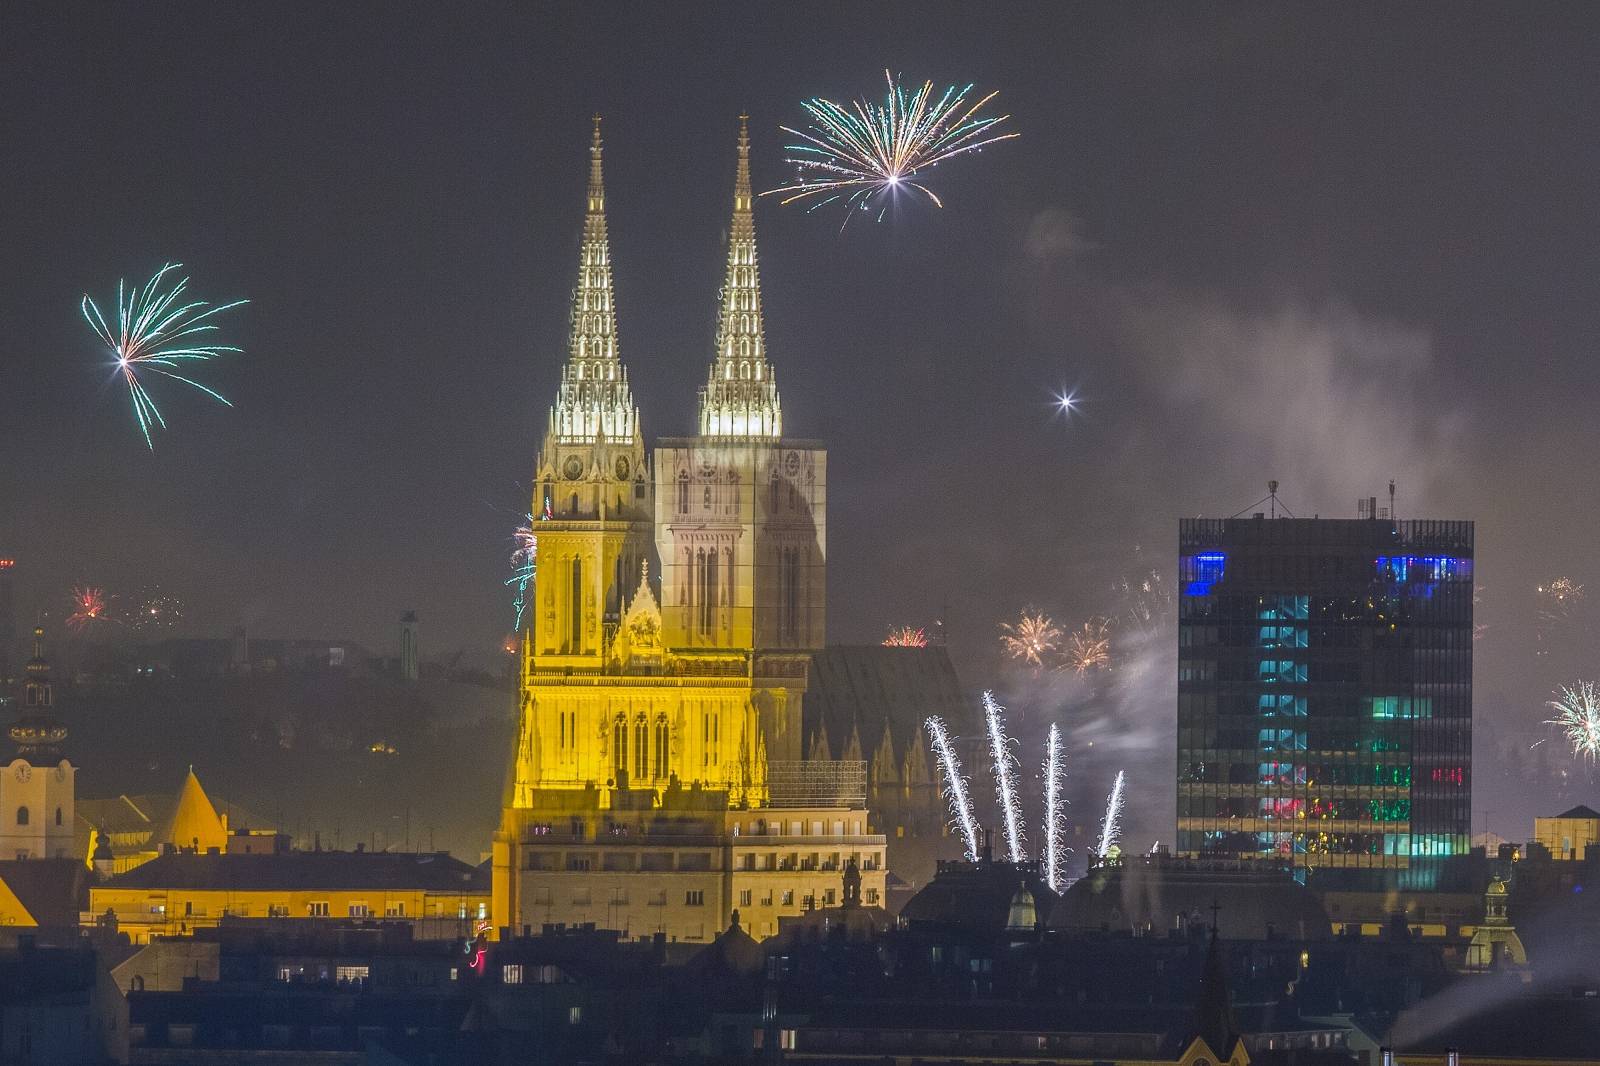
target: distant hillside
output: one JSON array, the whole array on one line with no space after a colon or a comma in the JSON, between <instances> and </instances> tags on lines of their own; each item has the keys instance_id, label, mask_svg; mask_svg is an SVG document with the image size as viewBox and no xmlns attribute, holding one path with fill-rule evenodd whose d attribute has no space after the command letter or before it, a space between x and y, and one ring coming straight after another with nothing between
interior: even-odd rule
<instances>
[{"instance_id":1,"label":"distant hillside","mask_svg":"<svg viewBox=\"0 0 1600 1066\"><path fill-rule=\"evenodd\" d=\"M79 794L98 797L176 789L191 764L213 797L238 802L308 846L319 833L325 846L404 847L409 830L410 847L447 849L474 862L487 847L498 817L504 769L515 735L515 694L509 684L430 680L409 686L391 678L324 670L266 677L150 678L60 686L58 702L71 731L67 752L80 769Z\"/></svg>"}]
</instances>

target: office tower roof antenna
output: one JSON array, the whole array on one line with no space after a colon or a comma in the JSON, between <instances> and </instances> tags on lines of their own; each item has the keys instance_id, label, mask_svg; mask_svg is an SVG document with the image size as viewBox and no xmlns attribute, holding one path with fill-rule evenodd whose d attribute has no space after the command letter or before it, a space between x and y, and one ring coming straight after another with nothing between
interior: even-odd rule
<instances>
[{"instance_id":1,"label":"office tower roof antenna","mask_svg":"<svg viewBox=\"0 0 1600 1066\"><path fill-rule=\"evenodd\" d=\"M1269 480L1267 486L1269 491L1268 495L1229 517L1238 518L1255 509L1264 503L1269 504L1270 517L1276 518L1278 509L1283 510L1285 517L1294 518L1292 511L1279 499L1277 492L1279 484L1278 480ZM1256 517L1265 517L1261 512L1255 512Z\"/></svg>"}]
</instances>

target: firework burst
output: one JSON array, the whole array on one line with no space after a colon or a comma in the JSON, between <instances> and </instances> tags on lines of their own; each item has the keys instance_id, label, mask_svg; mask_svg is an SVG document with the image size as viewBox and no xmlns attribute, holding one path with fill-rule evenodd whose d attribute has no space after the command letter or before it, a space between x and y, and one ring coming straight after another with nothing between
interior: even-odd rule
<instances>
[{"instance_id":1,"label":"firework burst","mask_svg":"<svg viewBox=\"0 0 1600 1066\"><path fill-rule=\"evenodd\" d=\"M1558 694L1560 698L1548 702L1548 706L1556 711L1557 716L1545 723L1560 727L1572 748L1574 757L1583 756L1594 762L1600 755L1600 693L1593 682L1581 681L1572 686L1562 686Z\"/></svg>"},{"instance_id":2,"label":"firework burst","mask_svg":"<svg viewBox=\"0 0 1600 1066\"><path fill-rule=\"evenodd\" d=\"M953 821L961 831L966 860L973 862L978 860L977 828L965 781L943 720L931 715L924 723L930 736L937 761L944 775L946 797L949 804Z\"/></svg>"},{"instance_id":3,"label":"firework burst","mask_svg":"<svg viewBox=\"0 0 1600 1066\"><path fill-rule=\"evenodd\" d=\"M1073 671L1080 677L1084 677L1092 670L1110 669L1111 660L1110 619L1099 617L1090 620L1067 636L1063 651L1065 668Z\"/></svg>"},{"instance_id":4,"label":"firework burst","mask_svg":"<svg viewBox=\"0 0 1600 1066\"><path fill-rule=\"evenodd\" d=\"M1042 669L1047 658L1060 650L1062 632L1047 615L1030 607L1024 609L1016 623L1005 623L1000 626L1002 645L1008 655L1031 666L1036 674Z\"/></svg>"},{"instance_id":5,"label":"firework burst","mask_svg":"<svg viewBox=\"0 0 1600 1066\"><path fill-rule=\"evenodd\" d=\"M97 586L74 586L70 593L72 610L64 622L76 632L82 632L96 622L109 619L107 614L109 600L103 589Z\"/></svg>"},{"instance_id":6,"label":"firework burst","mask_svg":"<svg viewBox=\"0 0 1600 1066\"><path fill-rule=\"evenodd\" d=\"M886 647L923 648L928 647L928 639L925 629L919 627L902 626L891 628L881 643Z\"/></svg>"},{"instance_id":7,"label":"firework burst","mask_svg":"<svg viewBox=\"0 0 1600 1066\"><path fill-rule=\"evenodd\" d=\"M124 379L136 419L148 447L153 451L152 425L165 430L166 421L147 390L141 375L155 374L187 384L231 408L230 400L187 375L189 366L241 351L240 347L208 342L204 336L219 329L212 317L249 302L243 299L214 307L204 301L183 299L189 280L186 276L162 292L164 276L182 266L171 262L156 272L141 290L119 281L114 329L90 296L83 295L80 307L83 316L112 354L116 370Z\"/></svg>"},{"instance_id":8,"label":"firework burst","mask_svg":"<svg viewBox=\"0 0 1600 1066\"><path fill-rule=\"evenodd\" d=\"M1015 760L1010 750L1010 742L1004 731L1004 708L998 704L991 691L985 691L982 697L997 798L1004 816L1005 837L1010 861L1018 864L1025 859L1022 821L1014 774Z\"/></svg>"},{"instance_id":9,"label":"firework burst","mask_svg":"<svg viewBox=\"0 0 1600 1066\"><path fill-rule=\"evenodd\" d=\"M802 103L812 123L807 129L781 128L801 141L786 146L787 161L796 167L796 181L762 194L783 196L782 204L809 200L811 211L835 202L846 208L845 225L857 210L870 212L877 208L880 221L889 198L899 189L915 190L939 208L944 203L925 183L925 172L951 158L1020 136L994 130L1010 116L982 116L978 113L996 96L992 92L968 107L973 85L936 91L931 80L914 90L908 90L886 69L887 95L882 105L864 99L845 106L820 97Z\"/></svg>"},{"instance_id":10,"label":"firework burst","mask_svg":"<svg viewBox=\"0 0 1600 1066\"><path fill-rule=\"evenodd\" d=\"M1585 586L1563 576L1537 586L1536 591L1540 599L1539 613L1544 620L1552 622L1564 621L1583 600L1585 596Z\"/></svg>"},{"instance_id":11,"label":"firework burst","mask_svg":"<svg viewBox=\"0 0 1600 1066\"><path fill-rule=\"evenodd\" d=\"M182 618L184 606L181 600L164 594L157 589L148 591L143 595L139 604L128 617L127 624L135 629L147 631L169 629L177 624Z\"/></svg>"},{"instance_id":12,"label":"firework burst","mask_svg":"<svg viewBox=\"0 0 1600 1066\"><path fill-rule=\"evenodd\" d=\"M1108 798L1101 836L1097 849L1097 855L1102 859L1108 858L1112 848L1119 845L1121 833L1121 819L1125 782L1125 771L1119 770L1115 779L1113 789Z\"/></svg>"},{"instance_id":13,"label":"firework burst","mask_svg":"<svg viewBox=\"0 0 1600 1066\"><path fill-rule=\"evenodd\" d=\"M1065 849L1061 841L1065 830L1064 791L1066 777L1065 754L1058 724L1052 723L1049 729L1046 758L1042 770L1045 800L1044 827L1045 838L1044 871L1049 888L1059 894L1065 881Z\"/></svg>"}]
</instances>

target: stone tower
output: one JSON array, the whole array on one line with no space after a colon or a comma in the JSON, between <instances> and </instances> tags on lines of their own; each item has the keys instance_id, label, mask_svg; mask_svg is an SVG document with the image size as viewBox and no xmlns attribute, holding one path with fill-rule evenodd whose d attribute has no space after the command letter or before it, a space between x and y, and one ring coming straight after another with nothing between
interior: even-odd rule
<instances>
[{"instance_id":1,"label":"stone tower","mask_svg":"<svg viewBox=\"0 0 1600 1066\"><path fill-rule=\"evenodd\" d=\"M73 847L75 768L61 753L69 731L56 715L51 670L43 650L44 628L34 627L32 656L26 665L20 714L7 732L18 754L0 773L0 858L9 859L68 857Z\"/></svg>"}]
</instances>

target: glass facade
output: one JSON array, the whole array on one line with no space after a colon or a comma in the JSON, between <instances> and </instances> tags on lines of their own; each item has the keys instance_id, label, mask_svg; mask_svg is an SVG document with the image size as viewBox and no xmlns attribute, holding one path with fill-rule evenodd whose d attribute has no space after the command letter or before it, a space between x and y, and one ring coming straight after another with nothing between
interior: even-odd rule
<instances>
[{"instance_id":1,"label":"glass facade","mask_svg":"<svg viewBox=\"0 0 1600 1066\"><path fill-rule=\"evenodd\" d=\"M1299 878L1354 887L1437 888L1448 857L1468 854L1470 833L1473 523L1460 521L1364 519L1258 519L1184 519L1180 525L1177 805L1178 848L1190 856L1289 862Z\"/></svg>"}]
</instances>

